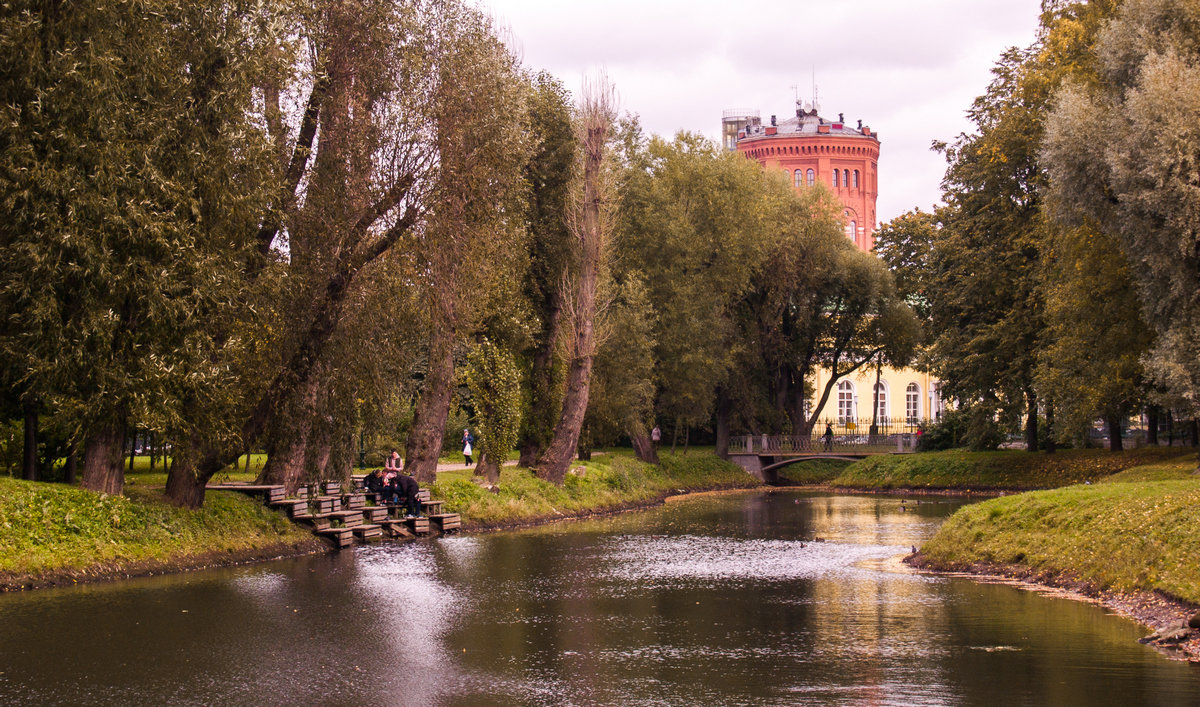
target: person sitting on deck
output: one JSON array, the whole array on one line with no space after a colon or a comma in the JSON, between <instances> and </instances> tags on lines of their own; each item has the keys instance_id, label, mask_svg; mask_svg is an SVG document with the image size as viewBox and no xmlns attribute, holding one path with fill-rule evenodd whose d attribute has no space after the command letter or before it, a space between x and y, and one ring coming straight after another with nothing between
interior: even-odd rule
<instances>
[{"instance_id":1,"label":"person sitting on deck","mask_svg":"<svg viewBox=\"0 0 1200 707\"><path fill-rule=\"evenodd\" d=\"M364 480L364 487L368 493L375 495L375 502L380 503L384 502L385 484L383 470L379 469L374 469Z\"/></svg>"}]
</instances>

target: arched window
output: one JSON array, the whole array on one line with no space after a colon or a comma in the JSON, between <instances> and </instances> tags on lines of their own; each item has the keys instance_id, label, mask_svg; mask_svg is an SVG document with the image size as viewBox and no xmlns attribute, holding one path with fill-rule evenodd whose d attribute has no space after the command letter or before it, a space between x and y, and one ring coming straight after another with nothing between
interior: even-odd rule
<instances>
[{"instance_id":1,"label":"arched window","mask_svg":"<svg viewBox=\"0 0 1200 707\"><path fill-rule=\"evenodd\" d=\"M859 187L859 170L854 170L853 175L853 187L858 190Z\"/></svg>"},{"instance_id":2,"label":"arched window","mask_svg":"<svg viewBox=\"0 0 1200 707\"><path fill-rule=\"evenodd\" d=\"M840 186L839 182L840 174L839 170L834 169L832 173L832 184L835 189Z\"/></svg>"},{"instance_id":3,"label":"arched window","mask_svg":"<svg viewBox=\"0 0 1200 707\"><path fill-rule=\"evenodd\" d=\"M857 241L857 223L855 220L851 220L849 226L849 236L851 240Z\"/></svg>"},{"instance_id":4,"label":"arched window","mask_svg":"<svg viewBox=\"0 0 1200 707\"><path fill-rule=\"evenodd\" d=\"M847 170L843 170L843 184L846 188L850 188L850 176L848 168Z\"/></svg>"},{"instance_id":5,"label":"arched window","mask_svg":"<svg viewBox=\"0 0 1200 707\"><path fill-rule=\"evenodd\" d=\"M813 169L808 169L806 173L806 182L807 186L813 186L815 183L815 173Z\"/></svg>"},{"instance_id":6,"label":"arched window","mask_svg":"<svg viewBox=\"0 0 1200 707\"><path fill-rule=\"evenodd\" d=\"M906 388L905 399L906 417L908 424L916 424L920 418L920 390L918 385L914 382L909 384Z\"/></svg>"},{"instance_id":7,"label":"arched window","mask_svg":"<svg viewBox=\"0 0 1200 707\"><path fill-rule=\"evenodd\" d=\"M855 417L854 385L848 380L843 380L837 385L838 393L838 416L839 422L852 421Z\"/></svg>"},{"instance_id":8,"label":"arched window","mask_svg":"<svg viewBox=\"0 0 1200 707\"><path fill-rule=\"evenodd\" d=\"M794 174L794 186L799 188L802 184L802 178L803 180L802 170L797 169Z\"/></svg>"},{"instance_id":9,"label":"arched window","mask_svg":"<svg viewBox=\"0 0 1200 707\"><path fill-rule=\"evenodd\" d=\"M877 399L876 415L878 420L882 423L886 423L888 418L888 411L887 390L886 383L881 381L874 386Z\"/></svg>"}]
</instances>

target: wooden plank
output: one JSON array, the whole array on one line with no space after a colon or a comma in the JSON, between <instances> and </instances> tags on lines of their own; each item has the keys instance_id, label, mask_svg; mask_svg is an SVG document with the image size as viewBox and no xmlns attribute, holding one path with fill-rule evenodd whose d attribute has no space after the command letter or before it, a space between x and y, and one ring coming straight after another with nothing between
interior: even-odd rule
<instances>
[{"instance_id":1,"label":"wooden plank","mask_svg":"<svg viewBox=\"0 0 1200 707\"><path fill-rule=\"evenodd\" d=\"M341 483L337 481L325 481L322 486L325 494L328 495L340 495L341 491Z\"/></svg>"},{"instance_id":2,"label":"wooden plank","mask_svg":"<svg viewBox=\"0 0 1200 707\"><path fill-rule=\"evenodd\" d=\"M343 497L343 507L347 509L360 509L366 506L366 501L365 495L359 494L350 494Z\"/></svg>"},{"instance_id":3,"label":"wooden plank","mask_svg":"<svg viewBox=\"0 0 1200 707\"><path fill-rule=\"evenodd\" d=\"M378 522L387 519L388 515L388 510L386 507L378 506L370 506L362 509L363 513L365 519L371 522Z\"/></svg>"},{"instance_id":4,"label":"wooden plank","mask_svg":"<svg viewBox=\"0 0 1200 707\"><path fill-rule=\"evenodd\" d=\"M378 538L382 536L382 530L381 526L374 524L360 524L355 526L348 526L354 535L362 539Z\"/></svg>"},{"instance_id":5,"label":"wooden plank","mask_svg":"<svg viewBox=\"0 0 1200 707\"><path fill-rule=\"evenodd\" d=\"M448 513L446 514L434 514L429 516L430 520L443 532L459 529L461 526L461 515L457 513Z\"/></svg>"},{"instance_id":6,"label":"wooden plank","mask_svg":"<svg viewBox=\"0 0 1200 707\"><path fill-rule=\"evenodd\" d=\"M426 517L416 517L418 518L404 519L403 521L407 526L411 532L418 534L425 534L430 532L430 520Z\"/></svg>"},{"instance_id":7,"label":"wooden plank","mask_svg":"<svg viewBox=\"0 0 1200 707\"><path fill-rule=\"evenodd\" d=\"M439 512L444 502L443 500L424 500L420 502L422 510L428 509L434 512Z\"/></svg>"},{"instance_id":8,"label":"wooden plank","mask_svg":"<svg viewBox=\"0 0 1200 707\"><path fill-rule=\"evenodd\" d=\"M343 511L334 511L328 514L331 519L340 520L346 526L361 525L363 516L361 511L354 511L347 510Z\"/></svg>"}]
</instances>

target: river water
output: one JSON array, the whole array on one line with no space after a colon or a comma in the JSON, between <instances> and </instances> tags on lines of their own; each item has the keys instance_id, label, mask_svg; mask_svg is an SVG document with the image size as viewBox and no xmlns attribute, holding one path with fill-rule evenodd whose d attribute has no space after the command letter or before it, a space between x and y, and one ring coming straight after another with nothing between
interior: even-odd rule
<instances>
[{"instance_id":1,"label":"river water","mask_svg":"<svg viewBox=\"0 0 1200 707\"><path fill-rule=\"evenodd\" d=\"M909 501L903 511L897 498L743 492L686 498L652 510L528 530L356 548L352 551L215 571L0 596L0 704L752 705L823 704L911 705L1200 705L1200 667L1169 661L1135 641L1145 630L1092 605L1008 587L913 573L895 560L931 534L960 501Z\"/></svg>"}]
</instances>

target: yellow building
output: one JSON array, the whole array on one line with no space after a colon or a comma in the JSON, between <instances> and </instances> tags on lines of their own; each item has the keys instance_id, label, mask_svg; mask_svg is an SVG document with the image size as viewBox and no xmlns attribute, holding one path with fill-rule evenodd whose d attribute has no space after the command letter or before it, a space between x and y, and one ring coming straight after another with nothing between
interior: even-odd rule
<instances>
[{"instance_id":1,"label":"yellow building","mask_svg":"<svg viewBox=\"0 0 1200 707\"><path fill-rule=\"evenodd\" d=\"M898 369L883 367L879 375L878 416L873 408L875 401L876 370L874 366L865 366L854 373L839 379L817 418L822 421L836 421L844 425L851 422L865 433L873 418L878 420L882 433L898 432L939 417L944 408L937 379L930 375L911 368ZM829 380L829 371L819 370L812 381L815 393L810 405L815 404Z\"/></svg>"}]
</instances>

